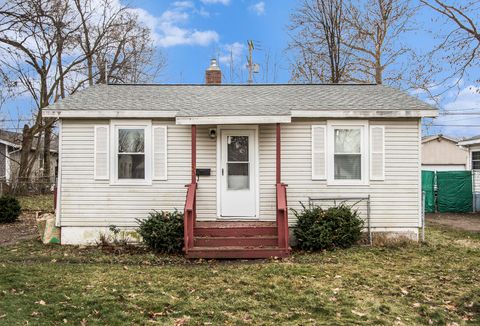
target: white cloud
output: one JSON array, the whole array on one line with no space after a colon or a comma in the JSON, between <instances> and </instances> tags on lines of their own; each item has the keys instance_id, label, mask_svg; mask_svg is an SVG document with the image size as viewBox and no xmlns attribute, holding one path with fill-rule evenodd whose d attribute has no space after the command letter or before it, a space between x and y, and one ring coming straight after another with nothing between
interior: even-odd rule
<instances>
[{"instance_id":1,"label":"white cloud","mask_svg":"<svg viewBox=\"0 0 480 326\"><path fill-rule=\"evenodd\" d=\"M259 2L255 4L250 6L249 9L251 11L260 16L261 15L265 14L265 3L262 1Z\"/></svg>"},{"instance_id":2,"label":"white cloud","mask_svg":"<svg viewBox=\"0 0 480 326\"><path fill-rule=\"evenodd\" d=\"M201 7L200 9L195 11L197 13L201 16L206 18L210 17L210 12L205 9L206 8Z\"/></svg>"},{"instance_id":3,"label":"white cloud","mask_svg":"<svg viewBox=\"0 0 480 326\"><path fill-rule=\"evenodd\" d=\"M441 115L433 121L433 125L443 125L445 126L439 127L444 134L458 137L463 137L476 135L480 134L480 115L473 114L475 115ZM471 85L461 89L457 96L446 102L443 106L444 109L449 112L461 112L480 113L480 87ZM465 127L465 125L472 126L478 125L479 128Z\"/></svg>"},{"instance_id":4,"label":"white cloud","mask_svg":"<svg viewBox=\"0 0 480 326\"><path fill-rule=\"evenodd\" d=\"M235 64L239 62L242 58L245 50L245 45L241 43L237 42L235 42L230 44L226 44L222 46L222 52L219 57L220 64L221 63L226 65L230 65L232 62Z\"/></svg>"},{"instance_id":5,"label":"white cloud","mask_svg":"<svg viewBox=\"0 0 480 326\"><path fill-rule=\"evenodd\" d=\"M175 1L173 4L174 7L181 8L194 8L195 6L193 2L191 1Z\"/></svg>"},{"instance_id":6,"label":"white cloud","mask_svg":"<svg viewBox=\"0 0 480 326\"><path fill-rule=\"evenodd\" d=\"M159 17L154 16L144 9L139 8L131 9L137 14L139 18L146 26L152 30L153 40L157 46L164 47L170 47L180 45L192 45L207 46L213 42L218 42L219 36L217 32L213 30L198 30L194 28L190 28L186 27L190 18L190 13L197 13L194 4L190 1L176 1L171 8L163 12Z\"/></svg>"},{"instance_id":7,"label":"white cloud","mask_svg":"<svg viewBox=\"0 0 480 326\"><path fill-rule=\"evenodd\" d=\"M219 4L228 5L230 2L230 0L201 0L202 3L207 4Z\"/></svg>"}]
</instances>

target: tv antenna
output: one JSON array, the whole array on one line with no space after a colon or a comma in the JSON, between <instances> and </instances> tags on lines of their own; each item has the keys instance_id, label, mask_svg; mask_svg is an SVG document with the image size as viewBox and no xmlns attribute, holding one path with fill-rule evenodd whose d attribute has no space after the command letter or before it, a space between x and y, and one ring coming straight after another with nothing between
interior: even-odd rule
<instances>
[{"instance_id":1,"label":"tv antenna","mask_svg":"<svg viewBox=\"0 0 480 326\"><path fill-rule=\"evenodd\" d=\"M253 40L249 40L247 41L249 53L247 59L247 67L249 72L248 83L248 84L252 84L253 82L253 73L258 73L259 71L259 65L255 63L253 63L253 51L255 48Z\"/></svg>"}]
</instances>

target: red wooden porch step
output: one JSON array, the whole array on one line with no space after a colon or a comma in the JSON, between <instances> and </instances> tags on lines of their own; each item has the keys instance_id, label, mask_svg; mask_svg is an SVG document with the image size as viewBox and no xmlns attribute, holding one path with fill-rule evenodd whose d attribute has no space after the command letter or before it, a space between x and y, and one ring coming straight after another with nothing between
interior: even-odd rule
<instances>
[{"instance_id":1,"label":"red wooden porch step","mask_svg":"<svg viewBox=\"0 0 480 326\"><path fill-rule=\"evenodd\" d=\"M194 247L187 251L187 258L257 258L286 257L290 252L278 247L277 228L275 222L219 222L197 222L194 231Z\"/></svg>"}]
</instances>

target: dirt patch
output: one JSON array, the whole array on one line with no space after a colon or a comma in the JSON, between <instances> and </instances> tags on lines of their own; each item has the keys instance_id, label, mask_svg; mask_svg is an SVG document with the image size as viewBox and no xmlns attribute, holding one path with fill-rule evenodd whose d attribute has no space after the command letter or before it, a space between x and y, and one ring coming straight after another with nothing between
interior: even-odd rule
<instances>
[{"instance_id":1,"label":"dirt patch","mask_svg":"<svg viewBox=\"0 0 480 326\"><path fill-rule=\"evenodd\" d=\"M457 213L436 213L434 214L426 214L426 219L428 223L431 223L450 227L456 229L468 231L479 232L480 234L480 214L476 213L463 213L465 214Z\"/></svg>"},{"instance_id":2,"label":"dirt patch","mask_svg":"<svg viewBox=\"0 0 480 326\"><path fill-rule=\"evenodd\" d=\"M30 239L38 237L38 233L36 223L35 213L24 212L20 215L19 220L14 223L4 224L0 224L0 246L4 245L13 244L23 240Z\"/></svg>"}]
</instances>

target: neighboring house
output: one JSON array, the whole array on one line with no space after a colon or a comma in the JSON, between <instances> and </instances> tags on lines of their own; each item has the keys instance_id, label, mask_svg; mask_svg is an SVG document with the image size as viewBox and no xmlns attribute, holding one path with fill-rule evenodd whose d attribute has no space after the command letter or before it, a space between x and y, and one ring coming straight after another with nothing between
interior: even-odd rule
<instances>
[{"instance_id":1,"label":"neighboring house","mask_svg":"<svg viewBox=\"0 0 480 326\"><path fill-rule=\"evenodd\" d=\"M478 135L458 142L458 145L462 146L468 149L469 156L468 161L467 168L472 170L475 196L476 207L477 211L480 210L480 135Z\"/></svg>"},{"instance_id":2,"label":"neighboring house","mask_svg":"<svg viewBox=\"0 0 480 326\"><path fill-rule=\"evenodd\" d=\"M440 135L427 136L422 138L422 170L441 171L445 171L466 170L468 165L469 156L468 149L457 145L458 140L454 138L439 134Z\"/></svg>"},{"instance_id":3,"label":"neighboring house","mask_svg":"<svg viewBox=\"0 0 480 326\"><path fill-rule=\"evenodd\" d=\"M330 196L344 198L350 196L371 195L371 230L381 232L399 232L417 237L421 215L421 118L437 116L436 109L400 91L380 85L218 85L221 74L214 61L206 74L207 85L96 85L57 102L45 110L45 116L58 118L60 122L60 141L57 225L61 227L61 240L63 244L93 243L112 224L128 230L138 227L136 219L145 217L153 210L185 210L185 250L188 257L232 258L239 257L253 258L289 255L288 231L296 222L292 214L287 214L290 208L301 209L300 202L308 204L309 196Z\"/></svg>"},{"instance_id":4,"label":"neighboring house","mask_svg":"<svg viewBox=\"0 0 480 326\"><path fill-rule=\"evenodd\" d=\"M21 155L22 133L12 132L0 129L0 181L5 181L8 183L17 176ZM36 178L43 177L43 151L41 150L37 151L35 147L36 140L35 139L33 148L30 155L36 156L32 171L32 178ZM57 164L58 140L55 136L51 144L51 177L55 177L55 171Z\"/></svg>"}]
</instances>

